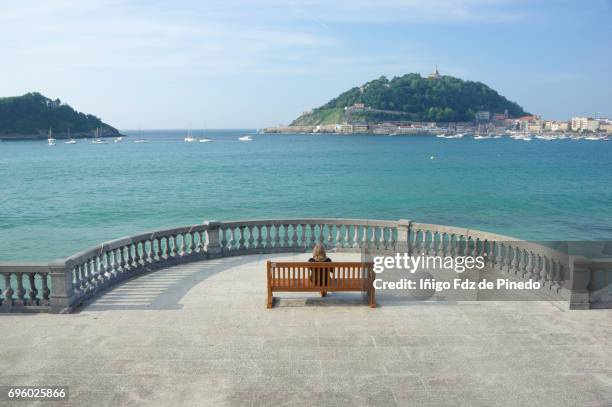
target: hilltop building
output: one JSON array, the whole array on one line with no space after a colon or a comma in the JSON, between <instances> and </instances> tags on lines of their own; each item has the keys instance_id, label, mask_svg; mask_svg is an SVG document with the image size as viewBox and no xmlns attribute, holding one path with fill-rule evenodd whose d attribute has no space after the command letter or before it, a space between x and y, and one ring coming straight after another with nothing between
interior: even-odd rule
<instances>
[{"instance_id":1,"label":"hilltop building","mask_svg":"<svg viewBox=\"0 0 612 407\"><path fill-rule=\"evenodd\" d=\"M438 70L438 66L436 64L435 69L428 77L428 79L437 79L441 78L441 76Z\"/></svg>"}]
</instances>

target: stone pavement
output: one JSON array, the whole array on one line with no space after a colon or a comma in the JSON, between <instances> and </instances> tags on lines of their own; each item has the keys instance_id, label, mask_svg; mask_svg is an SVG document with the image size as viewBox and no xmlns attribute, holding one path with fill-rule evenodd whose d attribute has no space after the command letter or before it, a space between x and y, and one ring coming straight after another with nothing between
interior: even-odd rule
<instances>
[{"instance_id":1,"label":"stone pavement","mask_svg":"<svg viewBox=\"0 0 612 407\"><path fill-rule=\"evenodd\" d=\"M1 315L0 362L0 385L69 385L70 401L46 405L105 406L141 405L152 406L274 406L315 405L362 406L612 406L612 310L566 311L550 302L415 302L387 301L383 292L378 294L379 309L366 308L358 294L331 293L325 300L306 294L279 294L283 297L271 311L265 308L265 259L306 260L307 254L234 257L177 266L133 279L105 293L74 315ZM333 254L334 260L358 260L354 254ZM43 405L38 403L19 402L11 405Z\"/></svg>"}]
</instances>

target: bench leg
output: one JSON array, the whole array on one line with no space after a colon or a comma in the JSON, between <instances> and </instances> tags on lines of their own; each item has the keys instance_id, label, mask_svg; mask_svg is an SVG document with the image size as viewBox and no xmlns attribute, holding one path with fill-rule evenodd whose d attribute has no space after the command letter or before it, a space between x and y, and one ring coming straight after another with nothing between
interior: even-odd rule
<instances>
[{"instance_id":1,"label":"bench leg","mask_svg":"<svg viewBox=\"0 0 612 407\"><path fill-rule=\"evenodd\" d=\"M325 291L321 291L321 297L325 297L327 296L327 292Z\"/></svg>"},{"instance_id":2,"label":"bench leg","mask_svg":"<svg viewBox=\"0 0 612 407\"><path fill-rule=\"evenodd\" d=\"M273 299L272 290L270 289L268 289L267 302L267 309L272 308L273 303Z\"/></svg>"},{"instance_id":3,"label":"bench leg","mask_svg":"<svg viewBox=\"0 0 612 407\"><path fill-rule=\"evenodd\" d=\"M372 287L370 287L369 292L369 296L368 294L369 300L369 307L372 308L376 308L375 291L376 290Z\"/></svg>"}]
</instances>

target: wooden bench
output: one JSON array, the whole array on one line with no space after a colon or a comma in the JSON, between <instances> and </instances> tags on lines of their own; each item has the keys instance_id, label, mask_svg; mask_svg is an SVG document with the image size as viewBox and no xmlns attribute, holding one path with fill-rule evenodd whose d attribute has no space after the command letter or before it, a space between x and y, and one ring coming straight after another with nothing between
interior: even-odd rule
<instances>
[{"instance_id":1,"label":"wooden bench","mask_svg":"<svg viewBox=\"0 0 612 407\"><path fill-rule=\"evenodd\" d=\"M373 264L358 262L279 262L267 261L267 308L272 308L274 292L320 292L323 297L329 292L338 291L363 292L367 295L368 305L372 308L376 307L375 297Z\"/></svg>"}]
</instances>

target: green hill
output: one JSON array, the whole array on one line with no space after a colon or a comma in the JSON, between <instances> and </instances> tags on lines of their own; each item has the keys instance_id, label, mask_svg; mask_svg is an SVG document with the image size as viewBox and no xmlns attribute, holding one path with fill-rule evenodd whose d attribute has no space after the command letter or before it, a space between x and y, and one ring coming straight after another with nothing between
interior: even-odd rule
<instances>
[{"instance_id":1,"label":"green hill","mask_svg":"<svg viewBox=\"0 0 612 407\"><path fill-rule=\"evenodd\" d=\"M371 81L360 87L355 87L341 94L327 103L296 119L291 125L312 125L348 122L375 122L405 120L446 122L459 121L473 121L475 112L481 110L485 110L495 113L503 113L506 109L510 117L517 117L528 114L521 106L507 99L481 82L467 81L450 76L441 76L434 78L425 78L418 74L412 73L389 80L384 77ZM366 108L362 109L344 109L355 105L362 102Z\"/></svg>"},{"instance_id":2,"label":"green hill","mask_svg":"<svg viewBox=\"0 0 612 407\"><path fill-rule=\"evenodd\" d=\"M71 106L61 103L60 99L52 100L35 92L16 97L10 97L0 98L0 139L27 139L46 138L49 130L52 129L54 137L60 138L67 137L70 129L70 137L91 137L97 128L101 129L99 134L104 137L120 135L118 130L104 123L96 116L75 111Z\"/></svg>"}]
</instances>

